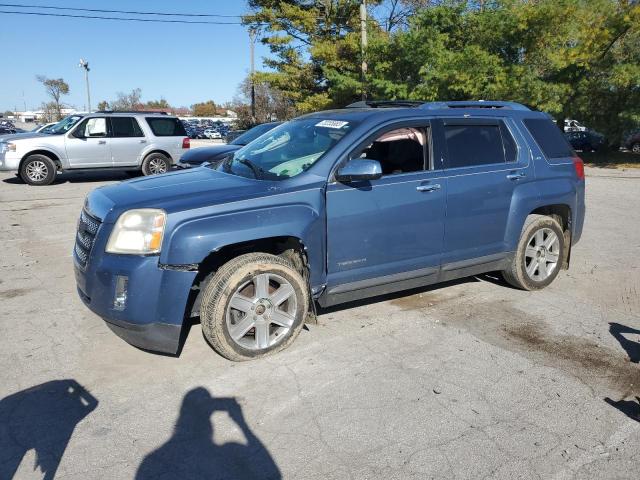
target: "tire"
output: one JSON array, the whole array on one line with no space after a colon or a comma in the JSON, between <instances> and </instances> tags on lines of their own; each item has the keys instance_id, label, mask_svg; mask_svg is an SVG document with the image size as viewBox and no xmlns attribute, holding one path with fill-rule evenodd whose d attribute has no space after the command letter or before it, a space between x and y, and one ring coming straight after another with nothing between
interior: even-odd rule
<instances>
[{"instance_id":1,"label":"tire","mask_svg":"<svg viewBox=\"0 0 640 480\"><path fill-rule=\"evenodd\" d=\"M547 216L534 214L527 217L521 235L515 255L509 268L501 272L506 282L517 288L528 291L541 289L553 282L562 267L564 255L564 234L560 225L554 218Z\"/></svg>"},{"instance_id":2,"label":"tire","mask_svg":"<svg viewBox=\"0 0 640 480\"><path fill-rule=\"evenodd\" d=\"M38 154L34 154L26 158L20 166L19 175L24 182L30 185L39 186L49 185L56 179L57 167L54 161L50 158L44 155Z\"/></svg>"},{"instance_id":3,"label":"tire","mask_svg":"<svg viewBox=\"0 0 640 480\"><path fill-rule=\"evenodd\" d=\"M249 253L232 259L220 268L207 283L203 293L201 307L201 319L203 334L214 350L227 359L235 361L243 361L260 358L285 349L294 341L303 327L309 306L309 291L304 279L291 263L285 259L274 255L263 253ZM260 284L265 290L259 294Z\"/></svg>"},{"instance_id":4,"label":"tire","mask_svg":"<svg viewBox=\"0 0 640 480\"><path fill-rule=\"evenodd\" d=\"M171 160L164 155L160 153L152 153L145 158L142 164L142 173L146 176L160 174L165 173L169 171L171 167Z\"/></svg>"},{"instance_id":5,"label":"tire","mask_svg":"<svg viewBox=\"0 0 640 480\"><path fill-rule=\"evenodd\" d=\"M640 143L635 143L631 146L631 150L633 153L640 154Z\"/></svg>"}]
</instances>

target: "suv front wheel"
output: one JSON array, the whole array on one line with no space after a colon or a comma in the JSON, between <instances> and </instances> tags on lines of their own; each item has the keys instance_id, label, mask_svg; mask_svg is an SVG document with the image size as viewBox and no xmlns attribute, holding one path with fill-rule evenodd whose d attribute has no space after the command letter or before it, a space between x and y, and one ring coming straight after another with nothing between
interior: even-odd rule
<instances>
[{"instance_id":1,"label":"suv front wheel","mask_svg":"<svg viewBox=\"0 0 640 480\"><path fill-rule=\"evenodd\" d=\"M34 154L26 158L22 163L20 167L19 174L22 180L28 184L38 186L50 185L55 180L57 169L57 167L52 159L44 155L38 154Z\"/></svg>"},{"instance_id":2,"label":"suv front wheel","mask_svg":"<svg viewBox=\"0 0 640 480\"><path fill-rule=\"evenodd\" d=\"M207 283L203 293L201 305L201 318L203 334L216 351L228 359L236 361L248 360L262 357L282 350L292 343L301 331L306 317L310 302L307 285L302 276L289 261L277 256L265 253L250 253L232 259L218 270Z\"/></svg>"},{"instance_id":3,"label":"suv front wheel","mask_svg":"<svg viewBox=\"0 0 640 480\"><path fill-rule=\"evenodd\" d=\"M509 268L502 272L503 278L510 284L517 288L525 290L537 290L548 286L557 276L562 266L564 255L564 235L561 227L555 219L548 216L532 214L528 216L525 222L515 255Z\"/></svg>"},{"instance_id":4,"label":"suv front wheel","mask_svg":"<svg viewBox=\"0 0 640 480\"><path fill-rule=\"evenodd\" d=\"M160 153L152 153L145 158L142 165L142 173L146 176L160 174L165 173L169 171L171 167L171 161L164 155Z\"/></svg>"}]
</instances>

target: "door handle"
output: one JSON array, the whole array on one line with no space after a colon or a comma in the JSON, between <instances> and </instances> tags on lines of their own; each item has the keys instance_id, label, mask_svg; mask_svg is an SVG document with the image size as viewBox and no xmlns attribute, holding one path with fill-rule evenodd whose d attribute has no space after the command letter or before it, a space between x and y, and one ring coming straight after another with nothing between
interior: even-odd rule
<instances>
[{"instance_id":1,"label":"door handle","mask_svg":"<svg viewBox=\"0 0 640 480\"><path fill-rule=\"evenodd\" d=\"M104 140L100 140L99 139L98 144L106 144L106 141Z\"/></svg>"},{"instance_id":2,"label":"door handle","mask_svg":"<svg viewBox=\"0 0 640 480\"><path fill-rule=\"evenodd\" d=\"M139 143L143 144L148 142L145 140L141 140L140 139Z\"/></svg>"},{"instance_id":3,"label":"door handle","mask_svg":"<svg viewBox=\"0 0 640 480\"><path fill-rule=\"evenodd\" d=\"M434 184L430 185L421 185L417 187L416 188L417 191L424 192L430 192L438 190L441 188L441 184Z\"/></svg>"},{"instance_id":4,"label":"door handle","mask_svg":"<svg viewBox=\"0 0 640 480\"><path fill-rule=\"evenodd\" d=\"M514 173L513 174L509 174L505 177L508 179L513 180L518 180L526 177L526 174L522 173Z\"/></svg>"}]
</instances>

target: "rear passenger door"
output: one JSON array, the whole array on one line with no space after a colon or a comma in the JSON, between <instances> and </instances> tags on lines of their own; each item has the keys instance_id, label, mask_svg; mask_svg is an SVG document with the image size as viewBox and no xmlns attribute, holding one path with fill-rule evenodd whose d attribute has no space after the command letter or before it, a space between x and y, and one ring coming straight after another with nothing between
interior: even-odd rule
<instances>
[{"instance_id":1,"label":"rear passenger door","mask_svg":"<svg viewBox=\"0 0 640 480\"><path fill-rule=\"evenodd\" d=\"M140 162L141 154L147 144L147 140L135 117L113 116L109 118L111 136L110 134L111 158L113 167L122 166L137 166Z\"/></svg>"},{"instance_id":2,"label":"rear passenger door","mask_svg":"<svg viewBox=\"0 0 640 480\"><path fill-rule=\"evenodd\" d=\"M528 150L519 147L514 137L515 127L506 119L482 118L446 118L440 120L435 130L445 150L444 166L448 179L447 202L442 267L444 271L500 260L511 248L507 240L508 220L515 190L532 181L534 176Z\"/></svg>"}]
</instances>

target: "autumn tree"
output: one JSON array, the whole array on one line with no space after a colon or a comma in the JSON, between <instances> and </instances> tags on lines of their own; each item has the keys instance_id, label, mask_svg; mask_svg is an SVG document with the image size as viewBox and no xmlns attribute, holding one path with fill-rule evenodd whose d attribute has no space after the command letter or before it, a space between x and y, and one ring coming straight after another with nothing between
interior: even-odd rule
<instances>
[{"instance_id":1,"label":"autumn tree","mask_svg":"<svg viewBox=\"0 0 640 480\"><path fill-rule=\"evenodd\" d=\"M54 107L56 120L60 120L62 117L62 111L63 105L61 99L63 95L68 95L70 89L68 84L61 78L55 79L51 79L41 75L37 75L36 78L44 87L47 94L52 100Z\"/></svg>"},{"instance_id":2,"label":"autumn tree","mask_svg":"<svg viewBox=\"0 0 640 480\"><path fill-rule=\"evenodd\" d=\"M218 115L218 109L213 99L208 101L194 104L191 107L194 116L201 117L210 117Z\"/></svg>"}]
</instances>

